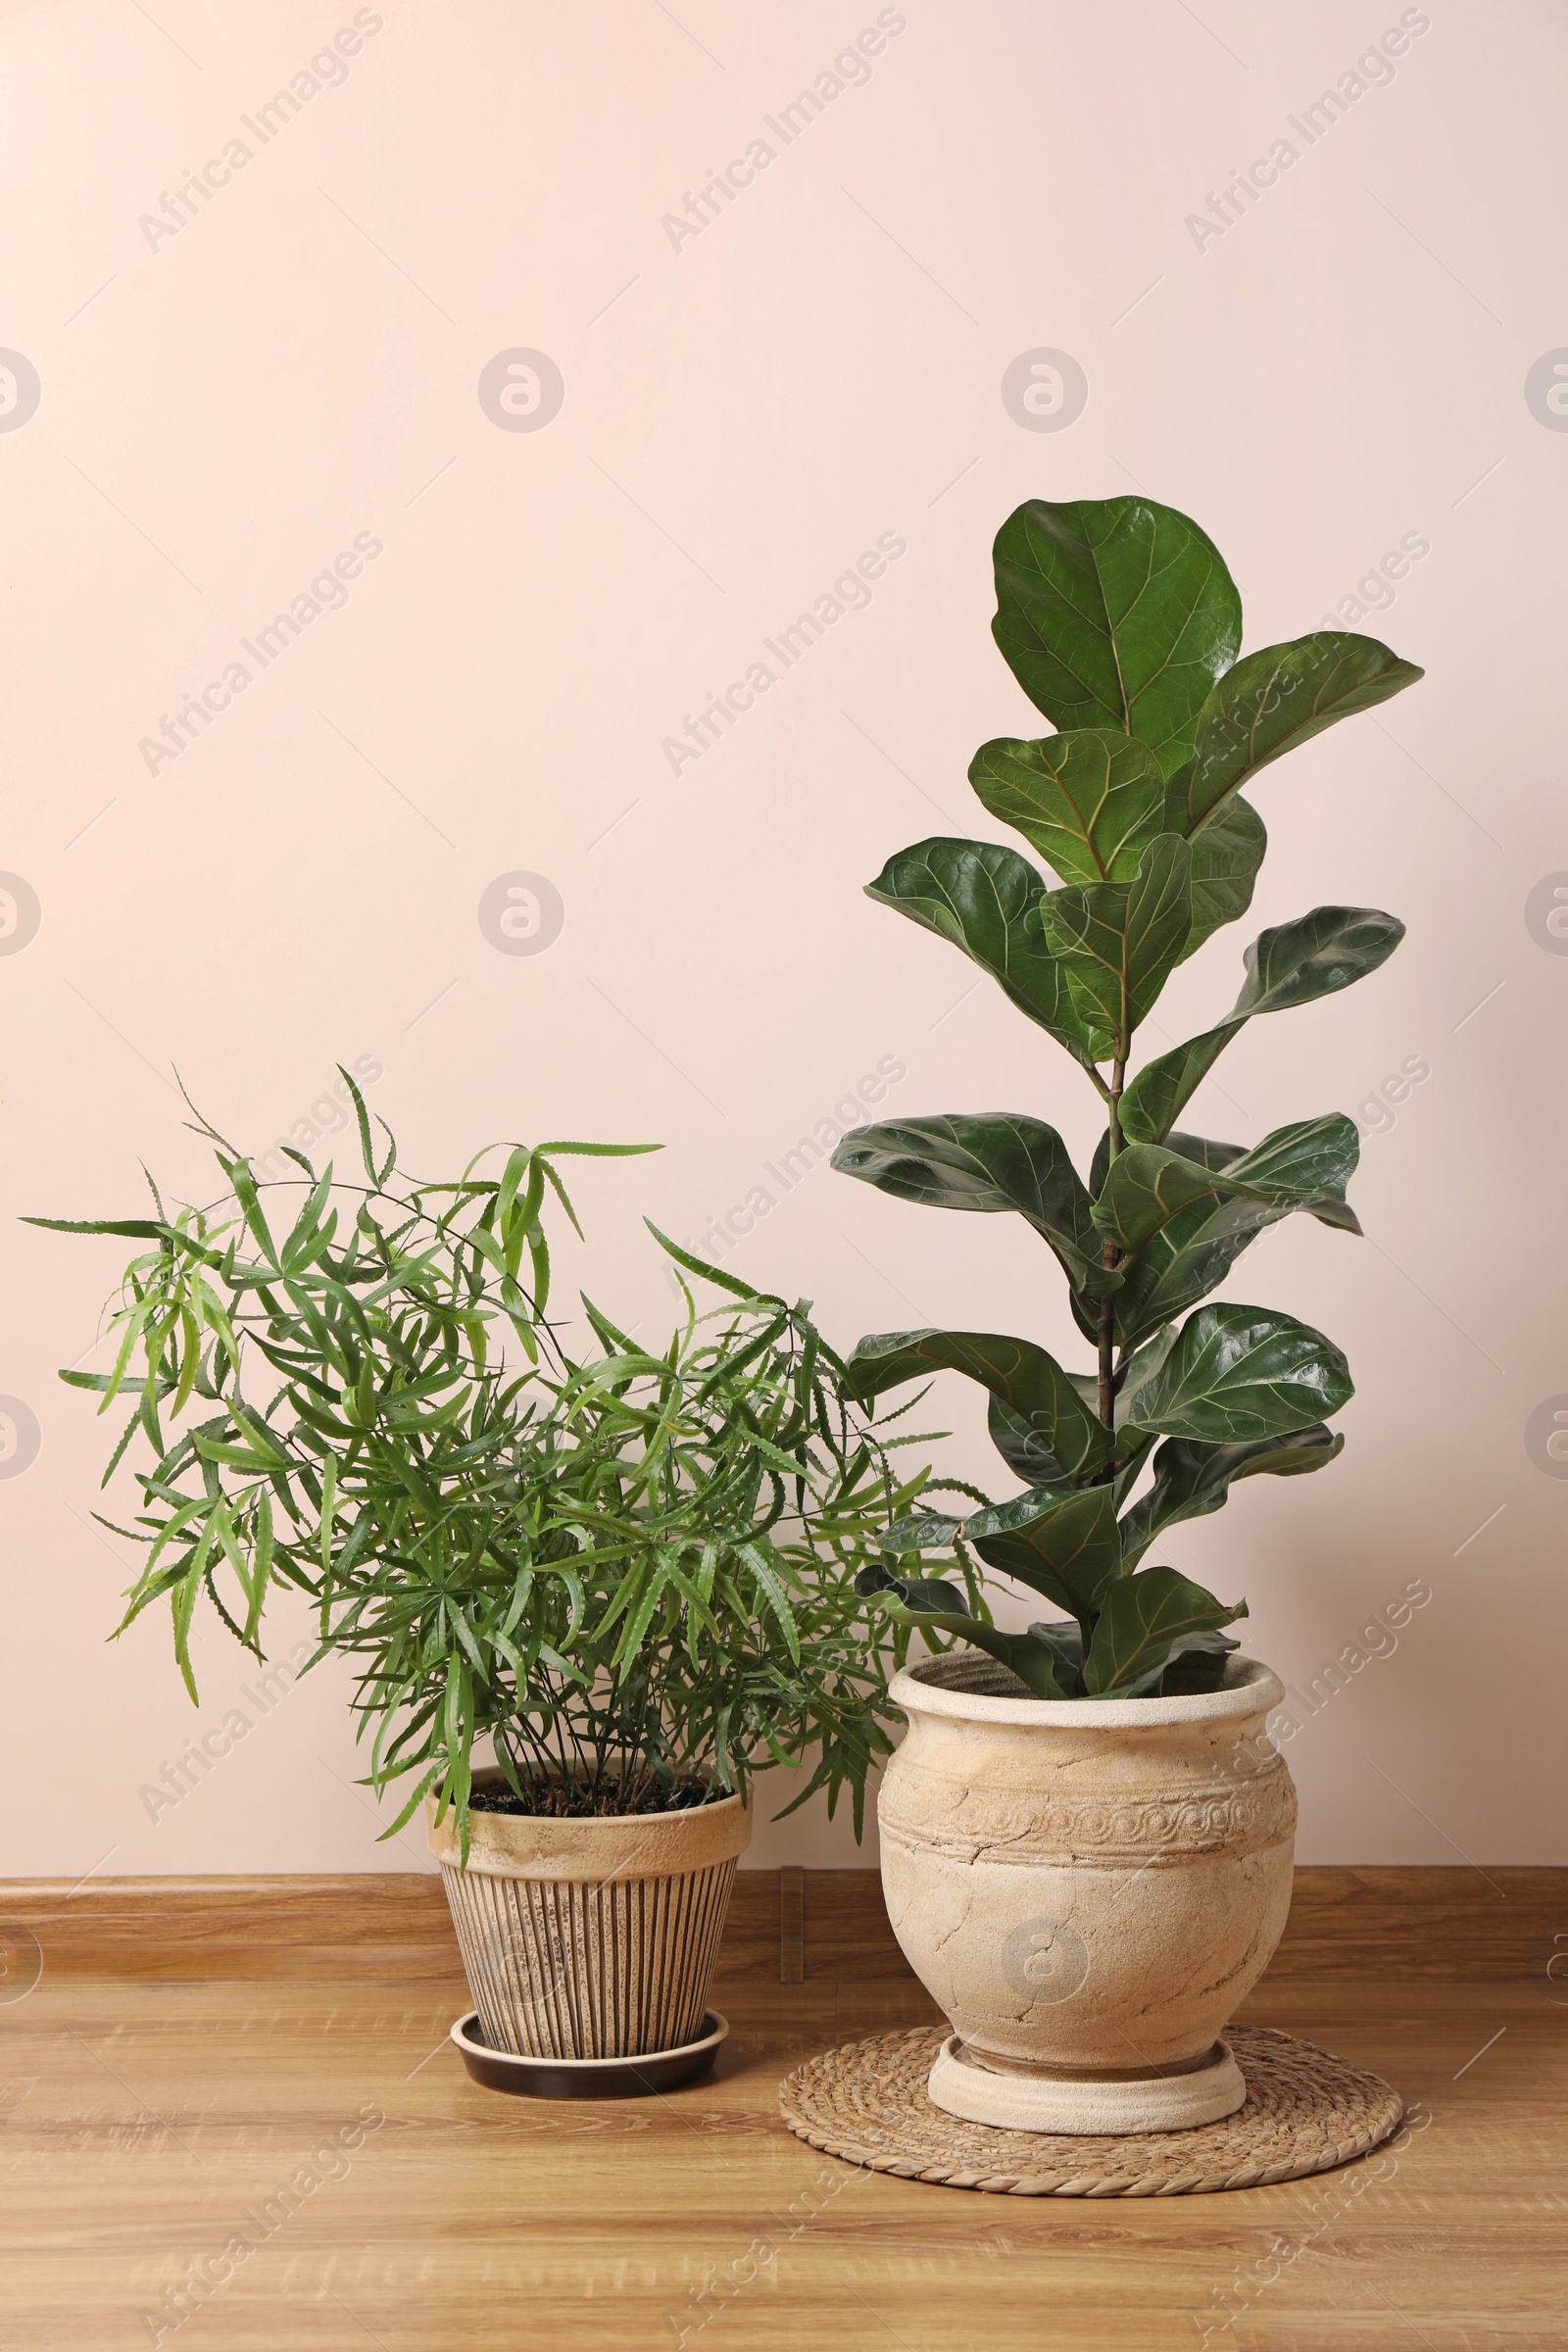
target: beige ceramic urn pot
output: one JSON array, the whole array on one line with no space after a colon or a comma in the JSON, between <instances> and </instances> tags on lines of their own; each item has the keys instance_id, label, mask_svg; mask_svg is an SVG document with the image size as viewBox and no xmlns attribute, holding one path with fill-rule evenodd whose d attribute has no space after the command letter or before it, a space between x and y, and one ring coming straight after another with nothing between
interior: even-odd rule
<instances>
[{"instance_id":1,"label":"beige ceramic urn pot","mask_svg":"<svg viewBox=\"0 0 1568 2352\"><path fill-rule=\"evenodd\" d=\"M977 1651L933 1656L895 1677L891 1694L910 1726L884 1779L879 1804L883 1882L890 1918L906 1956L956 2029L932 2067L930 2097L947 2111L984 2124L1076 2134L1180 2129L1220 2119L1242 2106L1247 2090L1222 2030L1274 1952L1291 1901L1296 1794L1286 1764L1267 1739L1264 1722L1285 1691L1267 1667L1233 1655L1224 1688L1215 1693L1115 1700L1039 1701L1005 1667Z\"/></svg>"}]
</instances>

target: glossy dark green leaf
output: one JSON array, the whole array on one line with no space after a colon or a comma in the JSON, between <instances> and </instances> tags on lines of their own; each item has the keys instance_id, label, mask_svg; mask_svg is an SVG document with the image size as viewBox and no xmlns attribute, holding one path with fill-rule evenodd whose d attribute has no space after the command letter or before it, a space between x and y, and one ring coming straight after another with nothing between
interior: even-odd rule
<instances>
[{"instance_id":1,"label":"glossy dark green leaf","mask_svg":"<svg viewBox=\"0 0 1568 2352\"><path fill-rule=\"evenodd\" d=\"M1307 1474L1320 1468L1343 1451L1344 1436L1319 1423L1282 1437L1239 1445L1202 1445L1177 1439L1165 1439L1154 1457L1154 1484L1127 1511L1121 1523L1122 1553L1128 1566L1137 1560L1156 1535L1173 1524L1220 1509L1236 1480L1259 1474L1286 1476Z\"/></svg>"},{"instance_id":2,"label":"glossy dark green leaf","mask_svg":"<svg viewBox=\"0 0 1568 2352\"><path fill-rule=\"evenodd\" d=\"M1173 1130L1162 1139L1168 1148L1207 1169L1220 1169L1243 1154L1245 1147ZM1092 1163L1089 1188L1092 1198L1097 1198L1103 1190L1110 1163L1108 1133L1102 1133L1098 1143Z\"/></svg>"},{"instance_id":3,"label":"glossy dark green leaf","mask_svg":"<svg viewBox=\"0 0 1568 2352\"><path fill-rule=\"evenodd\" d=\"M1404 935L1404 923L1379 910L1345 906L1321 906L1290 923L1266 931L1245 952L1246 976L1233 1012L1250 1015L1301 1005L1348 986L1383 965Z\"/></svg>"},{"instance_id":4,"label":"glossy dark green leaf","mask_svg":"<svg viewBox=\"0 0 1568 2352\"><path fill-rule=\"evenodd\" d=\"M948 1548L963 1526L963 1519L936 1513L920 1513L898 1521L882 1532L880 1542L886 1554L901 1555L906 1552Z\"/></svg>"},{"instance_id":5,"label":"glossy dark green leaf","mask_svg":"<svg viewBox=\"0 0 1568 2352\"><path fill-rule=\"evenodd\" d=\"M1226 1046L1245 1025L1247 1015L1226 1021L1154 1058L1137 1072L1122 1095L1118 1117L1126 1140L1157 1142L1168 1137L1170 1127Z\"/></svg>"},{"instance_id":6,"label":"glossy dark green leaf","mask_svg":"<svg viewBox=\"0 0 1568 2352\"><path fill-rule=\"evenodd\" d=\"M1343 1114L1331 1113L1274 1131L1250 1152L1230 1158L1217 1168L1206 1166L1166 1146L1131 1144L1112 1164L1092 1214L1095 1229L1129 1254L1136 1254L1174 1219L1197 1204L1242 1200L1308 1211L1341 1228L1359 1232L1358 1223L1345 1202L1345 1187L1358 1160L1359 1139L1354 1122Z\"/></svg>"},{"instance_id":7,"label":"glossy dark green leaf","mask_svg":"<svg viewBox=\"0 0 1568 2352\"><path fill-rule=\"evenodd\" d=\"M1267 834L1261 818L1249 803L1237 796L1231 799L1217 815L1193 836L1192 896L1193 919L1181 960L1186 960L1219 928L1241 917L1250 905L1256 876L1267 850Z\"/></svg>"},{"instance_id":8,"label":"glossy dark green leaf","mask_svg":"<svg viewBox=\"0 0 1568 2352\"><path fill-rule=\"evenodd\" d=\"M988 1432L1009 1469L1030 1487L1060 1483L1067 1479L1067 1471L1028 1422L1000 1396L993 1394L988 1408Z\"/></svg>"},{"instance_id":9,"label":"glossy dark green leaf","mask_svg":"<svg viewBox=\"0 0 1568 2352\"><path fill-rule=\"evenodd\" d=\"M896 1622L934 1629L956 1636L1007 1665L1038 1698L1055 1700L1072 1695L1072 1681L1063 1682L1064 1669L1054 1646L1029 1633L1009 1633L961 1611L945 1608L925 1608L912 1603L906 1605L890 1591L879 1595L888 1616Z\"/></svg>"},{"instance_id":10,"label":"glossy dark green leaf","mask_svg":"<svg viewBox=\"0 0 1568 2352\"><path fill-rule=\"evenodd\" d=\"M1049 1242L1072 1282L1083 1285L1099 1267L1102 1246L1091 1220L1088 1195L1055 1129L1022 1114L991 1113L879 1122L850 1131L833 1153L832 1166L902 1200L957 1210L1019 1213Z\"/></svg>"},{"instance_id":11,"label":"glossy dark green leaf","mask_svg":"<svg viewBox=\"0 0 1568 2352\"><path fill-rule=\"evenodd\" d=\"M1083 1660L1084 1639L1082 1626L1075 1619L1032 1622L1027 1631L1029 1636L1050 1647L1056 1661L1056 1679L1066 1692L1076 1691Z\"/></svg>"},{"instance_id":12,"label":"glossy dark green leaf","mask_svg":"<svg viewBox=\"0 0 1568 2352\"><path fill-rule=\"evenodd\" d=\"M1425 675L1374 638L1345 632L1320 632L1252 653L1231 666L1208 693L1199 716L1191 766L1179 780L1185 788L1188 832L1203 824L1257 771L1343 717L1375 707Z\"/></svg>"},{"instance_id":13,"label":"glossy dark green leaf","mask_svg":"<svg viewBox=\"0 0 1568 2352\"><path fill-rule=\"evenodd\" d=\"M1231 1196L1224 1178L1163 1146L1137 1144L1128 1146L1112 1163L1093 1213L1097 1229L1127 1254L1135 1254L1178 1214L1200 1200L1211 1203Z\"/></svg>"},{"instance_id":14,"label":"glossy dark green leaf","mask_svg":"<svg viewBox=\"0 0 1568 2352\"><path fill-rule=\"evenodd\" d=\"M1247 1614L1246 1603L1228 1608L1213 1595L1168 1567L1155 1567L1119 1579L1106 1592L1084 1664L1084 1681L1089 1693L1100 1696L1135 1694L1141 1685L1162 1672L1180 1639L1214 1631Z\"/></svg>"},{"instance_id":15,"label":"glossy dark green leaf","mask_svg":"<svg viewBox=\"0 0 1568 2352\"><path fill-rule=\"evenodd\" d=\"M1137 1347L1223 1283L1238 1257L1261 1232L1291 1213L1297 1202L1273 1203L1241 1200L1210 1206L1200 1201L1171 1220L1125 1268L1124 1281L1116 1298L1115 1329L1119 1345Z\"/></svg>"},{"instance_id":16,"label":"glossy dark green leaf","mask_svg":"<svg viewBox=\"0 0 1568 2352\"><path fill-rule=\"evenodd\" d=\"M1236 1640L1216 1630L1200 1630L1180 1636L1152 1690L1161 1697L1214 1692L1224 1687L1230 1657L1241 1645Z\"/></svg>"},{"instance_id":17,"label":"glossy dark green leaf","mask_svg":"<svg viewBox=\"0 0 1568 2352\"><path fill-rule=\"evenodd\" d=\"M969 1517L964 1535L988 1565L1017 1580L1082 1618L1094 1610L1105 1586L1121 1572L1121 1554L1113 1493L1109 1484L1084 1489L1040 1489Z\"/></svg>"},{"instance_id":18,"label":"glossy dark green leaf","mask_svg":"<svg viewBox=\"0 0 1568 2352\"><path fill-rule=\"evenodd\" d=\"M863 1337L848 1361L848 1375L855 1393L867 1399L893 1387L946 1369L958 1371L984 1386L1018 1415L1070 1479L1094 1472L1110 1456L1112 1440L1084 1403L1066 1373L1044 1349L1028 1342L1001 1335L921 1330Z\"/></svg>"},{"instance_id":19,"label":"glossy dark green leaf","mask_svg":"<svg viewBox=\"0 0 1568 2352\"><path fill-rule=\"evenodd\" d=\"M901 1581L900 1592L905 1607L913 1612L927 1613L939 1611L967 1614L965 1595L949 1581L937 1579L909 1579Z\"/></svg>"},{"instance_id":20,"label":"glossy dark green leaf","mask_svg":"<svg viewBox=\"0 0 1568 2352\"><path fill-rule=\"evenodd\" d=\"M1103 1042L1090 1037L1068 990L1066 965L1045 943L1040 911L1045 892L1044 879L1021 856L1004 846L937 837L896 855L865 893L957 946L998 982L1014 1004L1051 1033L1080 1062L1103 1056Z\"/></svg>"},{"instance_id":21,"label":"glossy dark green leaf","mask_svg":"<svg viewBox=\"0 0 1568 2352\"><path fill-rule=\"evenodd\" d=\"M1196 523L1176 511L1137 496L1102 501L1026 502L1004 524L993 549L999 609L992 627L996 642L1029 699L1061 730L1111 726L1153 747L1168 777L1192 753L1200 711L1214 682L1235 661L1242 634L1241 601L1219 552Z\"/></svg>"},{"instance_id":22,"label":"glossy dark green leaf","mask_svg":"<svg viewBox=\"0 0 1568 2352\"><path fill-rule=\"evenodd\" d=\"M1082 1027L1111 1041L1113 1051L1125 1056L1133 1031L1152 1008L1183 950L1192 922L1191 847L1173 835L1162 835L1146 851L1133 881L1069 886L1046 896L1041 910L1046 944L1061 957L1067 985Z\"/></svg>"},{"instance_id":23,"label":"glossy dark green leaf","mask_svg":"<svg viewBox=\"0 0 1568 2352\"><path fill-rule=\"evenodd\" d=\"M1130 881L1136 876L1144 852L1165 828L1166 783L1154 750L1117 729L1090 727L1039 740L999 739L982 746L970 765L969 782L990 813L1015 828L1046 858L1062 882Z\"/></svg>"},{"instance_id":24,"label":"glossy dark green leaf","mask_svg":"<svg viewBox=\"0 0 1568 2352\"><path fill-rule=\"evenodd\" d=\"M1241 1197L1210 1202L1199 1200L1170 1219L1124 1267L1116 1296L1115 1330L1119 1345L1135 1348L1220 1285L1243 1250L1266 1228L1299 1208L1327 1223L1359 1233L1359 1224L1337 1191L1354 1168L1358 1140L1351 1122L1330 1113L1326 1119L1284 1130L1257 1149L1271 1152L1265 1170L1288 1181L1262 1190L1263 1198ZM1228 1173L1255 1155L1173 1131L1167 1144L1188 1158ZM1290 1144L1304 1133L1305 1143L1295 1172L1275 1160L1271 1148L1282 1138ZM1293 1172L1305 1178L1302 1198L1292 1191L1288 1177ZM1314 1151L1321 1131L1326 1131L1328 1155Z\"/></svg>"},{"instance_id":25,"label":"glossy dark green leaf","mask_svg":"<svg viewBox=\"0 0 1568 2352\"><path fill-rule=\"evenodd\" d=\"M1405 928L1397 919L1374 909L1325 906L1290 923L1267 930L1245 951L1245 980L1231 1017L1149 1062L1133 1077L1122 1097L1119 1122L1128 1141L1160 1141L1225 1047L1253 1015L1301 1005L1346 987L1378 968L1397 947Z\"/></svg>"},{"instance_id":26,"label":"glossy dark green leaf","mask_svg":"<svg viewBox=\"0 0 1568 2352\"><path fill-rule=\"evenodd\" d=\"M1225 1444L1284 1435L1307 1427L1341 1409L1354 1392L1344 1353L1324 1335L1287 1315L1247 1305L1226 1303L1201 1306L1189 1318L1163 1361L1141 1383L1129 1378L1124 1396L1127 1419L1141 1428L1195 1441Z\"/></svg>"}]
</instances>

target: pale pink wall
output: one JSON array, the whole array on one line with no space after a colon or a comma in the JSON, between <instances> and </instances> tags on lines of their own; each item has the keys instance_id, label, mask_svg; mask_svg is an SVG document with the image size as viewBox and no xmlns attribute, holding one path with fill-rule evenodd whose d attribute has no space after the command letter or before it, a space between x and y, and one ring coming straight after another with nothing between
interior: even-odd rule
<instances>
[{"instance_id":1,"label":"pale pink wall","mask_svg":"<svg viewBox=\"0 0 1568 2352\"><path fill-rule=\"evenodd\" d=\"M8 1872L346 1870L423 1861L416 1841L375 1846L335 1677L316 1676L262 1717L242 1656L204 1637L202 1729L241 1705L256 1727L204 1784L152 1821L139 1794L194 1729L158 1622L108 1648L124 1548L90 1528L101 1434L53 1370L89 1349L118 1249L38 1237L14 1214L124 1211L143 1159L176 1190L208 1182L170 1074L252 1149L307 1117L337 1060L365 1056L412 1165L451 1164L493 1136L662 1139L660 1158L583 1176L594 1290L655 1328L665 1298L640 1213L694 1239L885 1056L898 1108L1031 1107L1087 1150L1089 1101L1064 1062L951 954L858 895L891 851L935 829L994 834L963 781L979 740L1040 727L989 643L989 540L1015 502L1144 489L1197 514L1232 560L1255 644L1309 629L1403 540L1424 548L1370 627L1431 670L1420 690L1298 754L1257 791L1275 843L1253 915L1179 974L1158 1019L1177 1035L1228 1004L1245 937L1322 899L1386 905L1409 919L1409 943L1363 990L1247 1033L1200 1111L1236 1137L1368 1097L1406 1062L1428 1070L1364 1149L1361 1246L1302 1221L1263 1243L1229 1289L1296 1310L1345 1343L1360 1385L1343 1462L1322 1479L1247 1486L1225 1516L1179 1531L1170 1557L1252 1605L1250 1645L1300 1684L1414 1579L1432 1597L1292 1742L1309 1860L1560 1859L1566 1486L1526 1451L1530 1415L1568 1388L1562 1222L1564 944L1525 918L1531 891L1568 865L1558 721L1567 438L1526 372L1567 340L1558 188L1568 27L1549 6L1126 1L751 8L715 1L381 7L347 71L263 145L241 123L365 13L333 6L12 2L3 13L4 342L38 370L37 414L0 438L6 544L7 770L0 861L37 894L42 927L0 964L4 1045L3 1390L38 1416L39 1458L1 1484ZM816 1170L730 1252L749 1278L812 1295L835 1337L926 1320L1024 1328L1074 1346L1051 1265L1009 1221L941 1219ZM672 768L662 743L885 533L905 550L852 611L704 757ZM363 533L377 545L347 595L154 775L137 745ZM518 869L550 878L566 915L546 953L499 954L477 920L486 886ZM565 403L543 430L500 430L476 396L486 364L517 347L550 355ZM1090 397L1066 430L1027 430L1002 401L1004 371L1041 346L1073 355ZM787 145L764 122L880 21L875 68ZM662 218L760 135L776 156L701 234L674 236ZM139 223L237 132L255 152L176 234ZM1188 220L1281 136L1301 152L1222 235ZM759 1836L754 1861L856 1859L845 1833L816 1820ZM1313 144L1288 123L1344 74L1373 82ZM1000 1484L970 1397L954 1383L955 1462ZM1355 61L1403 23L1396 72Z\"/></svg>"}]
</instances>

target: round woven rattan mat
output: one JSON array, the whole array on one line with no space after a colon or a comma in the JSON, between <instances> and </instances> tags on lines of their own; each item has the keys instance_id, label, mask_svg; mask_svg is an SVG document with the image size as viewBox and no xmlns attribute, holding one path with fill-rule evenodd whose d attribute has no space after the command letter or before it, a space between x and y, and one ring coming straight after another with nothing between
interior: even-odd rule
<instances>
[{"instance_id":1,"label":"round woven rattan mat","mask_svg":"<svg viewBox=\"0 0 1568 2352\"><path fill-rule=\"evenodd\" d=\"M1234 2025L1225 2034L1248 2082L1246 2105L1222 2122L1176 2132L1113 2136L1071 2136L1001 2129L962 2121L934 2106L926 2094L926 2077L948 2029L928 2026L841 2046L805 2063L780 2085L779 2110L790 2130L815 2147L861 2166L944 2185L1022 2195L1135 2196L1210 2192L1271 2183L1332 2169L1367 2152L1396 2131L1404 2110L1400 2097L1379 2078L1301 2040L1269 2029Z\"/></svg>"}]
</instances>

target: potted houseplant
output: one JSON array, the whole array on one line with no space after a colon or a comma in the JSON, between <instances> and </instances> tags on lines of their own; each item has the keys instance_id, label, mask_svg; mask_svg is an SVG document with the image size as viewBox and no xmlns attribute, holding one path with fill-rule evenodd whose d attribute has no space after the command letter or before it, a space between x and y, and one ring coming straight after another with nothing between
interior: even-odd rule
<instances>
[{"instance_id":1,"label":"potted houseplant","mask_svg":"<svg viewBox=\"0 0 1568 2352\"><path fill-rule=\"evenodd\" d=\"M1342 1448L1325 1423L1352 1395L1346 1357L1324 1335L1276 1310L1206 1299L1258 1232L1296 1209L1357 1234L1344 1195L1358 1154L1354 1122L1335 1111L1283 1127L1248 1148L1189 1131L1184 1107L1228 1043L1254 1017L1308 1004L1376 970L1399 942L1402 924L1376 909L1325 906L1261 934L1246 952L1241 993L1213 1026L1134 1067L1134 1039L1174 968L1249 907L1266 832L1245 790L1266 765L1343 716L1377 705L1423 674L1369 637L1323 631L1239 659L1241 601L1218 551L1195 522L1143 497L1021 506L997 536L995 642L1055 734L985 743L968 771L981 804L1054 868L1055 885L1002 842L930 839L892 858L868 894L963 950L1070 1057L1098 1098L1104 1125L1086 1180L1053 1126L1026 1112L880 1121L845 1136L834 1165L900 1199L961 1211L1017 1213L1056 1257L1091 1366L1069 1371L1031 1339L927 1329L862 1339L850 1369L864 1397L948 1369L988 1390L990 1434L1024 1492L961 1518L910 1514L861 1580L896 1619L970 1644L906 1669L892 1687L911 1725L880 1794L884 1886L903 1948L956 2029L932 2069L936 2103L979 2122L1074 2132L1159 2129L1219 2119L1246 2097L1220 2031L1274 1950L1289 1906L1295 1800L1287 1769L1263 1732L1282 1686L1224 1630L1247 1612L1150 1557L1165 1528L1220 1508L1238 1477L1314 1472ZM1002 1631L943 1573L946 1561L993 1570L1048 1606L1025 1632Z\"/></svg>"},{"instance_id":2,"label":"potted houseplant","mask_svg":"<svg viewBox=\"0 0 1568 2352\"><path fill-rule=\"evenodd\" d=\"M804 1308L757 1293L665 1243L674 1259L736 1295L718 1314L688 1313L663 1352L647 1352L585 1300L596 1352L577 1362L550 1318L549 1204L572 1214L555 1161L586 1145L522 1146L445 1184L400 1178L391 1137L379 1150L353 1081L365 1181L349 1183L296 1155L298 1176L267 1184L206 1122L227 1190L219 1204L129 1219L35 1223L143 1243L113 1309L120 1348L111 1371L62 1377L133 1405L104 1481L135 1443L143 1506L127 1535L147 1549L122 1624L163 1598L172 1606L175 1656L194 1699L189 1630L203 1600L258 1657L267 1599L279 1583L309 1595L319 1629L315 1657L350 1657L371 1788L412 1784L387 1836L422 1805L451 1904L476 2012L453 2030L473 2074L504 2086L574 2096L660 2087L709 2061L724 2029L706 2001L758 1770L815 1759L798 1798L852 1789L858 1835L867 1768L890 1750L886 1623L857 1589L885 1524L922 1491L894 1484L885 1445Z\"/></svg>"}]
</instances>

